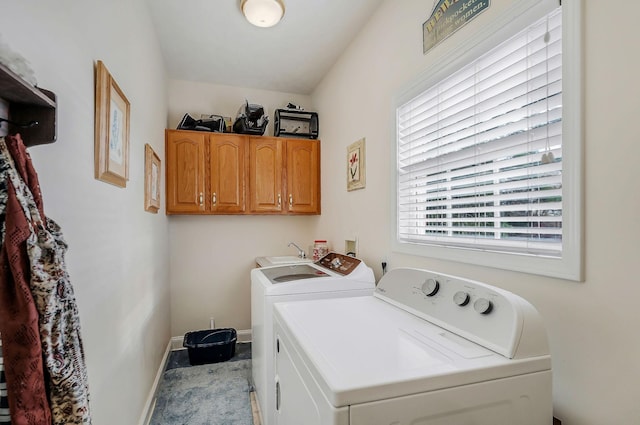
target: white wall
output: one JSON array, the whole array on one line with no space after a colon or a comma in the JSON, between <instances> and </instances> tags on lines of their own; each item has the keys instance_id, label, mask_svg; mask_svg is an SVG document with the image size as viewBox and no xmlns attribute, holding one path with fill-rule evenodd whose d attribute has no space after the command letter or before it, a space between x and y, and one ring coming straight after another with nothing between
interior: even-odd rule
<instances>
[{"instance_id":1,"label":"white wall","mask_svg":"<svg viewBox=\"0 0 640 425\"><path fill-rule=\"evenodd\" d=\"M79 309L88 371L94 425L133 424L138 422L169 338L168 229L163 207L158 215L144 212L143 176L145 143L151 144L160 157L164 160L164 131L167 113L166 84L161 56L146 9L139 1L121 0L66 0L60 1L22 0L3 1L0 16L0 33L2 40L14 50L29 60L41 86L56 93L58 104L58 140L55 144L29 148L42 186L46 214L60 223L69 246L67 262ZM125 190L94 179L94 61L103 60L131 104L130 179Z\"/></svg>"},{"instance_id":2,"label":"white wall","mask_svg":"<svg viewBox=\"0 0 640 425\"><path fill-rule=\"evenodd\" d=\"M172 335L179 336L190 330L205 329L209 327L209 318L214 316L216 327L231 327L241 330L250 329L250 271L255 265L255 257L267 255L295 255L295 249L286 247L291 240L305 248L320 236L313 232L319 216L260 216L256 215L238 216L211 215L206 216L170 216L169 221L171 246L170 247ZM310 96L244 88L171 80L169 84L169 128L175 128L184 114L188 112L197 117L203 113L235 117L239 107L246 99L251 103L262 105L271 121L264 135L273 135L272 123L275 109L284 107L289 101L313 111ZM322 138L322 117L320 117L320 138Z\"/></svg>"},{"instance_id":3,"label":"white wall","mask_svg":"<svg viewBox=\"0 0 640 425\"><path fill-rule=\"evenodd\" d=\"M566 425L634 424L640 422L640 405L637 401L637 390L640 379L640 340L637 336L640 290L635 277L639 252L640 228L637 217L640 206L638 193L640 146L635 123L640 106L640 56L636 55L639 38L636 19L640 14L640 2L625 1L612 8L610 2L585 0L585 155L586 159L585 250L586 280L580 283L392 253L390 213L393 200L390 159L394 144L392 98L424 69L439 59L447 46L456 46L487 25L511 2L504 0L493 0L488 10L426 55L422 54L421 25L428 15L433 2L418 0L393 1L387 0L313 93L312 98L323 121L322 180L323 213L317 225L330 240L342 240L353 235L359 238L361 256L380 274L380 261L386 257L390 267L409 266L431 269L484 281L514 291L531 301L541 312L548 327L553 362L555 415ZM346 146L366 136L367 188L347 193L344 172L329 172L345 168Z\"/></svg>"},{"instance_id":4,"label":"white wall","mask_svg":"<svg viewBox=\"0 0 640 425\"><path fill-rule=\"evenodd\" d=\"M359 237L360 255L380 273L380 261L386 256L390 267L409 266L429 268L482 280L519 293L536 305L547 322L553 358L555 413L567 425L631 424L639 422L640 406L635 399L640 378L640 342L635 333L640 314L635 303L640 293L634 277L640 232L636 216L640 206L637 186L640 176L636 161L640 153L636 129L631 125L640 107L638 36L634 18L640 15L640 3L585 1L585 141L586 161L585 250L586 280L579 283L390 253L390 154L393 147L391 96L439 57L443 48L457 43L491 21L508 0L495 0L487 11L428 55L422 56L421 25L433 3L419 0L386 1L311 97L171 81L167 99L163 66L150 23L138 0L83 1L4 0L0 22L2 40L30 61L42 86L58 94L58 143L30 149L43 189L46 213L61 224L70 247L67 260L80 311L91 387L94 424L136 424L169 336L208 326L208 318L214 314L218 325L249 329L249 272L255 256L292 253L285 245L292 240L306 245L316 238L328 238L339 250L345 238ZM174 128L184 112L234 115L244 99L265 105L271 118L274 110L292 100L320 113L323 215L319 217L226 216L168 217L143 212L143 143L150 143L164 161L164 127ZM102 59L132 103L131 174L126 190L93 179L93 62ZM346 192L346 146L362 137L367 139L367 188Z\"/></svg>"}]
</instances>

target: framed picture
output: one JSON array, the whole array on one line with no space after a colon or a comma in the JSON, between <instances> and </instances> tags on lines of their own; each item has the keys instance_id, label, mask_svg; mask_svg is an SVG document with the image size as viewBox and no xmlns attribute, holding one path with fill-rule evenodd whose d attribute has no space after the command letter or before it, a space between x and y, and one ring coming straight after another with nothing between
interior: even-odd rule
<instances>
[{"instance_id":1,"label":"framed picture","mask_svg":"<svg viewBox=\"0 0 640 425\"><path fill-rule=\"evenodd\" d=\"M366 179L365 156L365 140L364 138L348 146L347 151L347 190L350 191L365 188Z\"/></svg>"},{"instance_id":2,"label":"framed picture","mask_svg":"<svg viewBox=\"0 0 640 425\"><path fill-rule=\"evenodd\" d=\"M145 210L150 212L157 213L160 207L160 189L161 167L161 162L158 156L149 144L145 144Z\"/></svg>"},{"instance_id":3,"label":"framed picture","mask_svg":"<svg viewBox=\"0 0 640 425\"><path fill-rule=\"evenodd\" d=\"M126 187L129 170L129 156L130 104L126 97L110 74L102 61L98 61L95 70L95 139L95 178L102 181L121 187Z\"/></svg>"}]
</instances>

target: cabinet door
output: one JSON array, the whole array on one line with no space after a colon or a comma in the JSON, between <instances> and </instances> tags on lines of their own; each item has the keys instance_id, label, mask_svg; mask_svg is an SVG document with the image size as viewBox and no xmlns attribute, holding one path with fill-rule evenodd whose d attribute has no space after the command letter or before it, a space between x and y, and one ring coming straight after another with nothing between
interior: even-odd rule
<instances>
[{"instance_id":1,"label":"cabinet door","mask_svg":"<svg viewBox=\"0 0 640 425\"><path fill-rule=\"evenodd\" d=\"M204 199L205 191L205 135L194 132L176 131L167 130L166 135L166 150L165 154L166 168L166 214L179 213L197 213L205 211Z\"/></svg>"},{"instance_id":2,"label":"cabinet door","mask_svg":"<svg viewBox=\"0 0 640 425\"><path fill-rule=\"evenodd\" d=\"M287 139L286 142L287 204L289 213L316 214L320 214L320 149L319 140L293 139Z\"/></svg>"},{"instance_id":3,"label":"cabinet door","mask_svg":"<svg viewBox=\"0 0 640 425\"><path fill-rule=\"evenodd\" d=\"M283 139L264 137L252 137L250 140L250 181L249 185L250 201L250 211L254 213L283 213L283 198L284 194L282 190L283 182L282 178L283 160Z\"/></svg>"},{"instance_id":4,"label":"cabinet door","mask_svg":"<svg viewBox=\"0 0 640 425\"><path fill-rule=\"evenodd\" d=\"M246 190L245 175L245 154L246 136L223 134L211 134L209 138L209 164L210 190L208 194L208 204L210 210L215 213L241 213L245 211L245 194Z\"/></svg>"}]
</instances>

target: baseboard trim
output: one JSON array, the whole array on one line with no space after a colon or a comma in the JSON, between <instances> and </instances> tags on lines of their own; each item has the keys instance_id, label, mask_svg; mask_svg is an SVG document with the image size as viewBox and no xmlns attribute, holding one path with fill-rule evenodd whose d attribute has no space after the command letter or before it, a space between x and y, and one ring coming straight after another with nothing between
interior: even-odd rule
<instances>
[{"instance_id":1,"label":"baseboard trim","mask_svg":"<svg viewBox=\"0 0 640 425\"><path fill-rule=\"evenodd\" d=\"M156 400L156 395L160 381L166 367L169 357L169 355L172 350L172 342L170 341L167 345L161 362L148 396L142 414L138 423L140 425L149 425L155 406Z\"/></svg>"},{"instance_id":2,"label":"baseboard trim","mask_svg":"<svg viewBox=\"0 0 640 425\"><path fill-rule=\"evenodd\" d=\"M183 349L183 344L184 336L175 336L170 339L171 350L176 350Z\"/></svg>"},{"instance_id":3,"label":"baseboard trim","mask_svg":"<svg viewBox=\"0 0 640 425\"><path fill-rule=\"evenodd\" d=\"M251 342L252 340L252 332L251 328L246 330L238 330L237 333L237 342L240 343L244 343Z\"/></svg>"}]
</instances>

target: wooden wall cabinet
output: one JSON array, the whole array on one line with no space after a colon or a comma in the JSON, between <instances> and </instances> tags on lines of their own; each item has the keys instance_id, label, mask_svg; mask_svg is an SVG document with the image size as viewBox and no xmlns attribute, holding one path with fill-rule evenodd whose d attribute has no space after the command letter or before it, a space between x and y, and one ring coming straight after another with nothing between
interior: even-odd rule
<instances>
[{"instance_id":1,"label":"wooden wall cabinet","mask_svg":"<svg viewBox=\"0 0 640 425\"><path fill-rule=\"evenodd\" d=\"M249 172L250 176L249 183L249 190L250 196L249 209L252 214L266 214L271 213L280 214L286 212L283 208L283 200L285 196L283 189L283 140L275 137L250 137L249 159Z\"/></svg>"},{"instance_id":2,"label":"wooden wall cabinet","mask_svg":"<svg viewBox=\"0 0 640 425\"><path fill-rule=\"evenodd\" d=\"M250 175L249 185L250 201L249 212L253 214L320 214L320 144L319 140L303 139L288 139L273 137L250 137L249 167Z\"/></svg>"},{"instance_id":3,"label":"wooden wall cabinet","mask_svg":"<svg viewBox=\"0 0 640 425\"><path fill-rule=\"evenodd\" d=\"M320 214L320 141L309 139L290 139L221 133L208 133L179 130L166 130L166 214Z\"/></svg>"},{"instance_id":4,"label":"wooden wall cabinet","mask_svg":"<svg viewBox=\"0 0 640 425\"><path fill-rule=\"evenodd\" d=\"M290 213L303 214L320 214L320 149L318 140L302 139L286 139L286 178L287 210Z\"/></svg>"},{"instance_id":5,"label":"wooden wall cabinet","mask_svg":"<svg viewBox=\"0 0 640 425\"><path fill-rule=\"evenodd\" d=\"M209 135L209 150L210 154L209 171L210 191L209 189L210 211L224 214L245 213L246 187L245 167L246 159L246 137L239 135L221 133Z\"/></svg>"},{"instance_id":6,"label":"wooden wall cabinet","mask_svg":"<svg viewBox=\"0 0 640 425\"><path fill-rule=\"evenodd\" d=\"M245 137L240 135L219 133L208 133L179 130L166 130L166 214L241 214L245 212L246 185L245 168L247 151Z\"/></svg>"},{"instance_id":7,"label":"wooden wall cabinet","mask_svg":"<svg viewBox=\"0 0 640 425\"><path fill-rule=\"evenodd\" d=\"M205 194L205 145L206 134L182 131L173 131L167 130L165 144L166 182L166 214L201 213L205 212L204 198Z\"/></svg>"}]
</instances>

